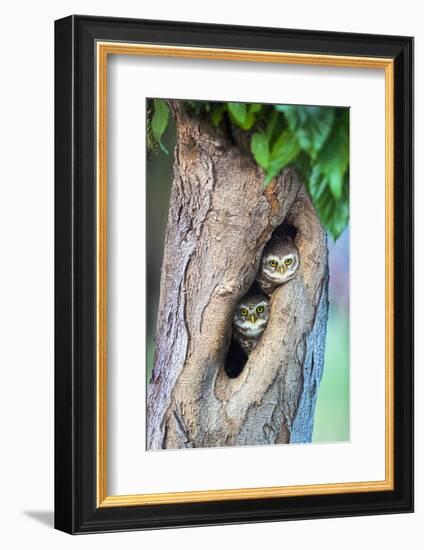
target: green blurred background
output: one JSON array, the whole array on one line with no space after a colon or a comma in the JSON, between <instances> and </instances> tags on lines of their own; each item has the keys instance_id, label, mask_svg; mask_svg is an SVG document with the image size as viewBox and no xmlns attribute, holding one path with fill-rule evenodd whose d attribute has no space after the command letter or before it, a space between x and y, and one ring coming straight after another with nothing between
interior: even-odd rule
<instances>
[{"instance_id":1,"label":"green blurred background","mask_svg":"<svg viewBox=\"0 0 424 550\"><path fill-rule=\"evenodd\" d=\"M347 227L336 242L329 236L330 281L329 296L330 303L324 372L319 390L313 437L313 442L329 442L349 440L349 232ZM157 312L159 300L160 275L163 251L163 247L172 177L173 150L175 145L175 127L172 120L163 137L163 142L170 155L159 152L151 156L147 163L147 312L147 361L146 376L149 381L153 366Z\"/></svg>"}]
</instances>

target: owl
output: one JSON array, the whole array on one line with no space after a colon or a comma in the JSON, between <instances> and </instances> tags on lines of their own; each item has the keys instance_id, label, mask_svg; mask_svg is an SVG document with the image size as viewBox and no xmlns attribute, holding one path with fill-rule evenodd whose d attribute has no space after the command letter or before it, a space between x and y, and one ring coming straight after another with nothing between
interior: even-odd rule
<instances>
[{"instance_id":1,"label":"owl","mask_svg":"<svg viewBox=\"0 0 424 550\"><path fill-rule=\"evenodd\" d=\"M248 356L258 344L259 340L267 325L269 318L270 311L269 304L269 300L265 295L257 294L258 295L245 296L238 304L235 311L233 321L233 336L245 353Z\"/></svg>"},{"instance_id":2,"label":"owl","mask_svg":"<svg viewBox=\"0 0 424 550\"><path fill-rule=\"evenodd\" d=\"M286 236L282 237L273 237L264 250L256 280L263 292L270 296L276 287L287 282L293 278L298 270L300 261L298 251L294 243L292 238Z\"/></svg>"}]
</instances>

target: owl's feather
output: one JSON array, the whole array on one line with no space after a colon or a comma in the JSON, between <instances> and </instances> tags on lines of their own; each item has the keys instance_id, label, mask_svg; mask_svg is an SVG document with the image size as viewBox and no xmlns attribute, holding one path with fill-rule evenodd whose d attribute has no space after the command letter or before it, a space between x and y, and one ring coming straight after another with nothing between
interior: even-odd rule
<instances>
[{"instance_id":1,"label":"owl's feather","mask_svg":"<svg viewBox=\"0 0 424 550\"><path fill-rule=\"evenodd\" d=\"M256 280L264 293L270 296L276 287L289 281L296 275L300 263L299 254L292 238L285 236L284 237L274 236L266 246L264 250Z\"/></svg>"},{"instance_id":2,"label":"owl's feather","mask_svg":"<svg viewBox=\"0 0 424 550\"><path fill-rule=\"evenodd\" d=\"M255 348L259 340L267 325L269 318L269 299L264 295L260 294L256 294L252 296L245 296L238 304L235 311L233 321L233 337L248 356Z\"/></svg>"}]
</instances>

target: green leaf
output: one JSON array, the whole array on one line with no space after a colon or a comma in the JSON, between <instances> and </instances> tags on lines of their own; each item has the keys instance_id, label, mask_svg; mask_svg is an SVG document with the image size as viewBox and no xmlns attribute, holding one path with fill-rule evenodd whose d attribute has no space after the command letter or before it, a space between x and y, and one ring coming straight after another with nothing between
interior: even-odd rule
<instances>
[{"instance_id":1,"label":"green leaf","mask_svg":"<svg viewBox=\"0 0 424 550\"><path fill-rule=\"evenodd\" d=\"M212 122L214 126L218 126L222 120L224 114L226 110L226 105L221 105L217 108L216 108L212 111L211 118Z\"/></svg>"},{"instance_id":2,"label":"green leaf","mask_svg":"<svg viewBox=\"0 0 424 550\"><path fill-rule=\"evenodd\" d=\"M263 104L259 103L252 103L251 105L250 103L248 109L249 113L254 114L255 114L262 110Z\"/></svg>"},{"instance_id":3,"label":"green leaf","mask_svg":"<svg viewBox=\"0 0 424 550\"><path fill-rule=\"evenodd\" d=\"M320 168L316 165L313 169L310 177L308 181L308 188L312 201L325 228L335 240L339 237L347 225L349 217L349 197L347 175L343 187L343 195L338 199L333 195L328 181L325 175L321 173Z\"/></svg>"},{"instance_id":4,"label":"green leaf","mask_svg":"<svg viewBox=\"0 0 424 550\"><path fill-rule=\"evenodd\" d=\"M295 136L301 148L306 152L314 159L323 146L332 129L335 116L335 109L330 107L302 106L276 105L275 109L285 115L290 129Z\"/></svg>"},{"instance_id":5,"label":"green leaf","mask_svg":"<svg viewBox=\"0 0 424 550\"><path fill-rule=\"evenodd\" d=\"M348 112L346 111L339 116L325 145L318 156L317 163L321 171L327 178L333 196L337 199L341 198L343 191L343 185L345 180L345 176L349 162L349 137Z\"/></svg>"},{"instance_id":6,"label":"green leaf","mask_svg":"<svg viewBox=\"0 0 424 550\"><path fill-rule=\"evenodd\" d=\"M156 141L164 152L168 154L168 152L161 140L163 134L167 126L169 118L169 109L165 101L160 99L154 99L154 112L151 123L151 127L153 135Z\"/></svg>"},{"instance_id":7,"label":"green leaf","mask_svg":"<svg viewBox=\"0 0 424 550\"><path fill-rule=\"evenodd\" d=\"M338 201L329 193L327 207L323 210L322 214L318 211L328 232L330 233L335 240L337 240L347 225L349 218L349 210L347 202L343 201Z\"/></svg>"},{"instance_id":8,"label":"green leaf","mask_svg":"<svg viewBox=\"0 0 424 550\"><path fill-rule=\"evenodd\" d=\"M316 204L320 204L319 203L323 194L328 186L328 183L326 179L322 174L319 167L315 165L312 169L311 174L309 180L309 191L312 199Z\"/></svg>"},{"instance_id":9,"label":"green leaf","mask_svg":"<svg viewBox=\"0 0 424 550\"><path fill-rule=\"evenodd\" d=\"M295 158L299 152L300 148L295 138L290 130L286 128L281 134L274 144L271 151L270 158L270 170L276 171L277 173L281 170Z\"/></svg>"},{"instance_id":10,"label":"green leaf","mask_svg":"<svg viewBox=\"0 0 424 550\"><path fill-rule=\"evenodd\" d=\"M270 184L272 180L276 177L277 173L272 172L268 172L265 177L263 183L263 187L264 189Z\"/></svg>"},{"instance_id":11,"label":"green leaf","mask_svg":"<svg viewBox=\"0 0 424 550\"><path fill-rule=\"evenodd\" d=\"M300 148L296 140L290 130L288 129L284 130L274 144L271 150L268 169L264 182L265 187L271 182L274 177L298 155Z\"/></svg>"},{"instance_id":12,"label":"green leaf","mask_svg":"<svg viewBox=\"0 0 424 550\"><path fill-rule=\"evenodd\" d=\"M227 107L233 121L239 127L244 130L248 130L252 127L256 120L255 115L262 107L262 105L258 104L232 103L227 103Z\"/></svg>"},{"instance_id":13,"label":"green leaf","mask_svg":"<svg viewBox=\"0 0 424 550\"><path fill-rule=\"evenodd\" d=\"M271 141L277 122L279 115L274 109L270 114L268 118L268 120L266 128L266 134L268 138L269 141Z\"/></svg>"},{"instance_id":14,"label":"green leaf","mask_svg":"<svg viewBox=\"0 0 424 550\"><path fill-rule=\"evenodd\" d=\"M308 182L311 176L312 170L311 161L309 155L301 151L298 156L293 160L293 162L298 171L303 182Z\"/></svg>"},{"instance_id":15,"label":"green leaf","mask_svg":"<svg viewBox=\"0 0 424 550\"><path fill-rule=\"evenodd\" d=\"M268 140L266 135L262 133L254 133L251 140L251 147L252 153L258 165L267 170L269 162L270 155L269 146Z\"/></svg>"},{"instance_id":16,"label":"green leaf","mask_svg":"<svg viewBox=\"0 0 424 550\"><path fill-rule=\"evenodd\" d=\"M227 103L228 109L233 119L238 125L242 127L246 124L247 120L247 111L245 103Z\"/></svg>"}]
</instances>

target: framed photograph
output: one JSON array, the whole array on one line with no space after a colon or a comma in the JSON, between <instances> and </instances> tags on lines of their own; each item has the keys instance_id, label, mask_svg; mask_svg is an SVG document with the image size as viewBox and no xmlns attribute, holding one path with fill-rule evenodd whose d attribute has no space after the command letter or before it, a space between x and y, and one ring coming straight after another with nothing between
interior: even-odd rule
<instances>
[{"instance_id":1,"label":"framed photograph","mask_svg":"<svg viewBox=\"0 0 424 550\"><path fill-rule=\"evenodd\" d=\"M55 527L73 534L125 530L405 512L413 510L413 38L405 37L72 16L55 23Z\"/></svg>"}]
</instances>

